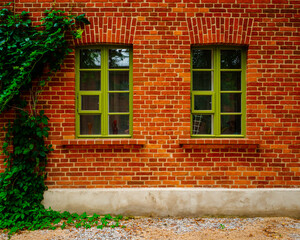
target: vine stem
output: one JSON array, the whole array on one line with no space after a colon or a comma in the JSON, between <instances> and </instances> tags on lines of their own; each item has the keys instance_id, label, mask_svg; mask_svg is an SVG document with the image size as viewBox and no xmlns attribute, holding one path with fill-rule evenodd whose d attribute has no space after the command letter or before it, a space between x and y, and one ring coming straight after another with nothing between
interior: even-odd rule
<instances>
[{"instance_id":1,"label":"vine stem","mask_svg":"<svg viewBox=\"0 0 300 240\"><path fill-rule=\"evenodd\" d=\"M15 16L15 0L13 0L13 13Z\"/></svg>"},{"instance_id":2,"label":"vine stem","mask_svg":"<svg viewBox=\"0 0 300 240\"><path fill-rule=\"evenodd\" d=\"M7 132L4 139L3 147L5 170L0 176L0 228L8 229L9 238L14 233L24 228L39 229L44 227L52 228L57 218L72 217L70 213L64 215L53 210L45 209L41 202L46 189L45 180L47 174L46 170L48 154L55 149L44 141L49 135L48 118L44 113L36 111L41 96L51 77L58 71L66 56L70 51L70 43L65 37L65 32L70 32L74 38L81 36L74 34L73 25L75 21L90 24L83 14L76 17L72 15L64 16L65 11L57 10L44 11L49 15L41 19L43 23L34 27L24 14L15 14L19 9L16 4L20 1L12 0L14 5L6 9L0 9L0 14L7 14L8 18L0 22L1 29L6 29L13 38L9 38L1 47L5 47L2 55L1 68L6 70L1 74L0 93L0 114L5 109L12 109L16 112L15 121L7 123ZM26 97L20 102L27 101L27 108L9 101L14 97L19 100L23 90L26 90ZM43 68L47 62L49 66L47 81L42 77L44 73ZM6 34L0 35L1 41L5 40ZM12 199L17 201L8 201Z\"/></svg>"}]
</instances>

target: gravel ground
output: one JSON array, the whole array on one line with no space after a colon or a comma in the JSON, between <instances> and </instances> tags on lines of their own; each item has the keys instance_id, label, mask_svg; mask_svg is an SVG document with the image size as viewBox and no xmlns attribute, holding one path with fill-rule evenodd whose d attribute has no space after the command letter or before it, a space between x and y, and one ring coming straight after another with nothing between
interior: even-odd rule
<instances>
[{"instance_id":1,"label":"gravel ground","mask_svg":"<svg viewBox=\"0 0 300 240\"><path fill-rule=\"evenodd\" d=\"M130 239L134 240L147 239L153 239L162 240L167 239L174 240L185 239L190 240L199 239L203 239L207 240L212 239L254 239L252 240L269 239L300 240L300 220L289 218L274 217L270 218L136 218L119 222L127 227L125 228L105 228L101 230L96 228L86 229L81 228L77 229L72 227L62 230L60 228L53 230L23 231L12 236L11 240L17 240L21 239L28 240L80 240L94 240L99 239L104 240L108 239L119 240L125 240ZM0 232L0 239L7 239L7 235Z\"/></svg>"}]
</instances>

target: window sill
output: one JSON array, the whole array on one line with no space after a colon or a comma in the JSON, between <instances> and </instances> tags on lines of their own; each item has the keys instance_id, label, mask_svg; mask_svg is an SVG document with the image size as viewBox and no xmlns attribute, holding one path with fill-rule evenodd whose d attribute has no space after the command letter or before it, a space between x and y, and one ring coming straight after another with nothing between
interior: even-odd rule
<instances>
[{"instance_id":1,"label":"window sill","mask_svg":"<svg viewBox=\"0 0 300 240\"><path fill-rule=\"evenodd\" d=\"M184 148L194 148L199 145L199 148L258 148L261 142L260 140L248 139L240 139L234 138L236 139L229 138L217 139L205 138L207 139L204 138L200 139L180 139L179 142L180 146Z\"/></svg>"},{"instance_id":2,"label":"window sill","mask_svg":"<svg viewBox=\"0 0 300 240\"><path fill-rule=\"evenodd\" d=\"M64 140L60 141L61 145L65 148L69 147L88 146L98 147L105 146L109 146L110 148L116 146L126 146L130 145L137 146L143 146L146 144L146 140L142 139L71 139L69 140Z\"/></svg>"}]
</instances>

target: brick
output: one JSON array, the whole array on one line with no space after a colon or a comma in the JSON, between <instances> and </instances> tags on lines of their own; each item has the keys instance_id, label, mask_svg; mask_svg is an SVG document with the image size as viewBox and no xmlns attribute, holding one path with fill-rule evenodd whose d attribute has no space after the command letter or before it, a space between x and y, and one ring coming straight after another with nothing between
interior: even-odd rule
<instances>
[{"instance_id":1,"label":"brick","mask_svg":"<svg viewBox=\"0 0 300 240\"><path fill-rule=\"evenodd\" d=\"M104 145L103 140L77 140L75 134L75 89L74 52L69 55L61 69L52 80L40 97L40 109L44 108L50 120L50 135L47 141L54 145L55 151L49 155L47 186L53 188L84 187L88 188L121 187L219 187L234 188L285 187L300 188L299 143L299 89L298 85L299 73L299 26L296 19L299 18L296 1L286 1L272 0L275 7L270 7L271 0L201 0L201 4L180 0L156 0L149 3L133 0L121 4L117 1L91 0L56 0L58 9L73 9L74 14L86 12L92 24L85 27L82 39L76 41L75 46L106 44L110 43L132 45L133 51L133 139L143 139L147 144L129 144L128 139L114 140L115 146L109 138ZM260 141L259 146L255 144L241 144L236 138L222 140L211 138L201 143L181 146L177 140L190 138L190 91L191 87L190 50L193 45L211 45L247 46L247 101L246 106L247 140ZM45 7L49 7L54 0L20 0L15 5L15 12L31 11L35 21L40 18ZM0 114L0 129L10 120L14 119L14 112ZM1 129L0 136L0 146L4 136ZM0 171L5 167L1 162Z\"/></svg>"}]
</instances>

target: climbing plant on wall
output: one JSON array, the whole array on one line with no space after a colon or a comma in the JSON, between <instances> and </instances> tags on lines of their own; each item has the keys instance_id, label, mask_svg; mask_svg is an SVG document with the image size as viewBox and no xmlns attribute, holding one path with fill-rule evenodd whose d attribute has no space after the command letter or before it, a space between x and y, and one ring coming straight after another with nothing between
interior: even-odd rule
<instances>
[{"instance_id":1,"label":"climbing plant on wall","mask_svg":"<svg viewBox=\"0 0 300 240\"><path fill-rule=\"evenodd\" d=\"M3 148L5 170L0 176L0 228L9 229L11 233L24 228L36 229L45 227L53 229L53 223L62 217L60 213L50 210L46 210L41 203L46 187L44 181L46 177L45 169L47 162L47 154L52 150L52 146L46 144L44 139L48 136L48 120L43 111L37 111L36 107L38 100L38 96L52 75L59 69L65 58L72 50L70 46L70 39L80 38L82 33L81 24L90 24L84 15L74 16L59 10L47 10L40 22L32 22L27 11L17 15L6 8L1 8L0 14L0 113L12 109L16 109L16 117L13 123L7 125ZM42 77L46 71L47 78ZM72 215L65 213L64 217ZM21 96L26 91L25 97Z\"/></svg>"},{"instance_id":2,"label":"climbing plant on wall","mask_svg":"<svg viewBox=\"0 0 300 240\"><path fill-rule=\"evenodd\" d=\"M74 38L80 38L82 31L76 23L80 22L88 24L88 20L82 15L77 16L71 15L66 15L65 12L58 10L49 10L45 11L46 16L42 19L40 24L33 25L32 20L28 17L29 13L24 11L20 14L14 14L9 10L4 8L0 12L0 68L1 72L0 77L0 114L5 109L12 107L13 103L23 90L27 90L31 88L32 79L38 79L42 74L46 66L50 74L57 71L62 63L66 55L73 51L69 46L69 41L67 41L66 36L68 34ZM41 87L45 85L45 80L41 79L39 83Z\"/></svg>"}]
</instances>

